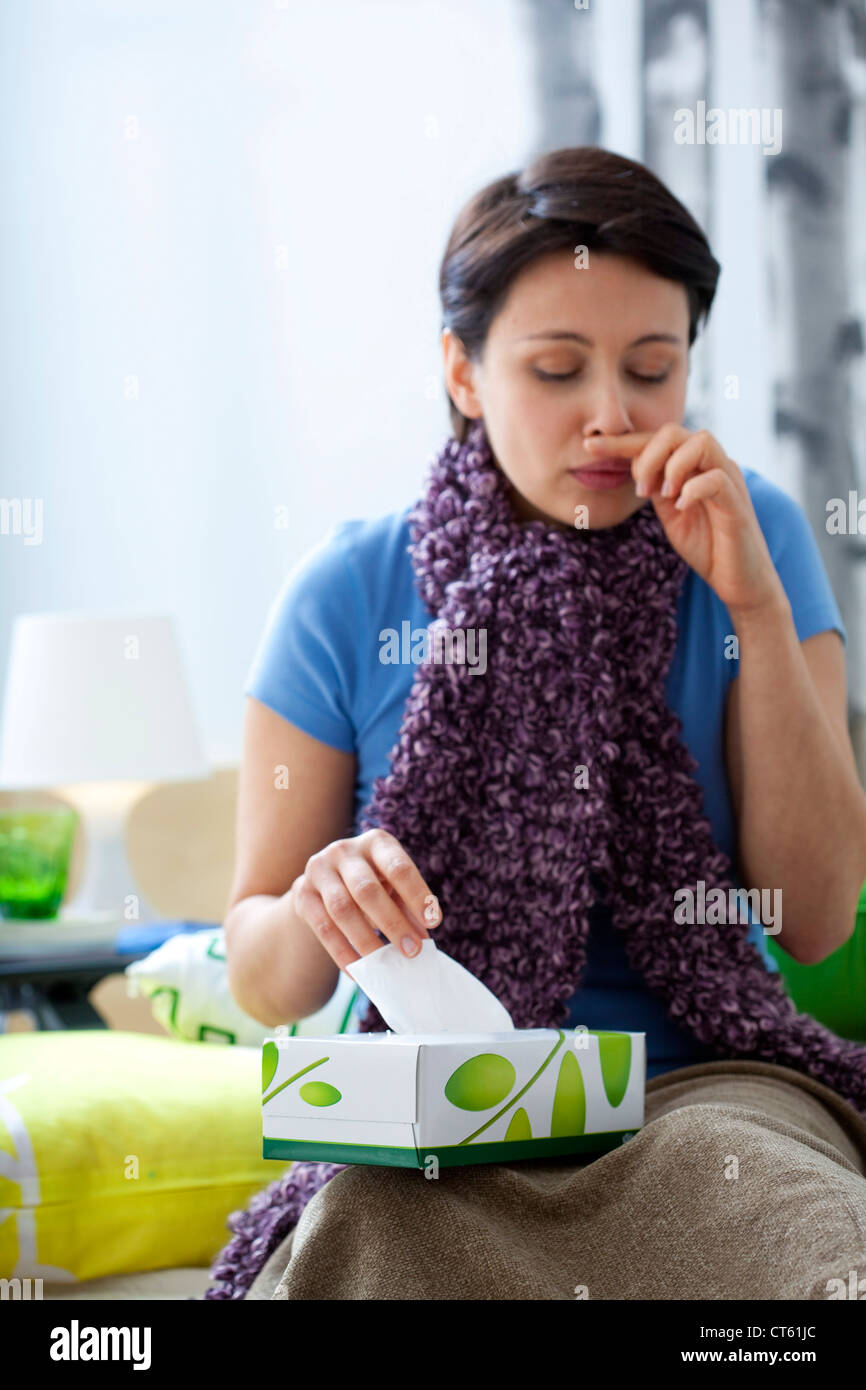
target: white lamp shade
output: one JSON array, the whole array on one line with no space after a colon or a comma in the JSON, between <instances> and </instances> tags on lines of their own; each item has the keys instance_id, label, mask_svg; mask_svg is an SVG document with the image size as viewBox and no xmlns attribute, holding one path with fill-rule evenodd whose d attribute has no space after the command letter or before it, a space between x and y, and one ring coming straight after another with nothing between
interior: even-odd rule
<instances>
[{"instance_id":1,"label":"white lamp shade","mask_svg":"<svg viewBox=\"0 0 866 1390\"><path fill-rule=\"evenodd\" d=\"M190 702L171 618L158 616L98 617L87 614L22 614L14 622L6 684L0 757L0 786L13 789L85 782L189 780L209 776Z\"/></svg>"}]
</instances>

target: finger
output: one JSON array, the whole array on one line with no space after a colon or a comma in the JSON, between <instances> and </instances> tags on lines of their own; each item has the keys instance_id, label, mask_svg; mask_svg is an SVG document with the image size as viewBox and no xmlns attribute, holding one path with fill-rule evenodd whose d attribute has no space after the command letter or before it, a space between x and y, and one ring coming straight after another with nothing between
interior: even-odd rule
<instances>
[{"instance_id":1,"label":"finger","mask_svg":"<svg viewBox=\"0 0 866 1390\"><path fill-rule=\"evenodd\" d=\"M715 440L705 430L691 435L671 453L664 464L663 475L659 475L660 496L672 501L678 496L683 485L689 477L697 472L706 471L717 465L718 457L721 452Z\"/></svg>"},{"instance_id":2,"label":"finger","mask_svg":"<svg viewBox=\"0 0 866 1390\"><path fill-rule=\"evenodd\" d=\"M642 432L617 435L601 435L591 436L584 440L584 447L594 454L600 456L609 456L633 458L637 456L652 438L654 432Z\"/></svg>"},{"instance_id":3,"label":"finger","mask_svg":"<svg viewBox=\"0 0 866 1390\"><path fill-rule=\"evenodd\" d=\"M694 475L685 482L674 505L679 510L686 510L697 502L712 500L726 510L735 513L737 500L733 482L721 468L715 468L706 472Z\"/></svg>"},{"instance_id":4,"label":"finger","mask_svg":"<svg viewBox=\"0 0 866 1390\"><path fill-rule=\"evenodd\" d=\"M649 443L632 464L632 472L635 483L635 491L638 496L650 496L653 491L660 486L663 473L668 460L672 453L692 436L684 427L670 423L661 427L652 437Z\"/></svg>"},{"instance_id":5,"label":"finger","mask_svg":"<svg viewBox=\"0 0 866 1390\"><path fill-rule=\"evenodd\" d=\"M360 851L341 860L339 870L342 880L366 919L404 954L410 957L417 955L428 934L425 928L420 928L413 923L403 908L389 896L379 878L375 865ZM382 945L378 940L373 950Z\"/></svg>"},{"instance_id":6,"label":"finger","mask_svg":"<svg viewBox=\"0 0 866 1390\"><path fill-rule=\"evenodd\" d=\"M441 922L442 914L436 897L431 891L414 862L397 839L385 831L371 837L369 848L370 857L414 923L427 936L427 928L434 929Z\"/></svg>"},{"instance_id":7,"label":"finger","mask_svg":"<svg viewBox=\"0 0 866 1390\"><path fill-rule=\"evenodd\" d=\"M318 888L313 886L308 875L306 881L294 890L294 904L298 913L307 923L324 948L341 969L357 961L361 956L382 945L381 941L369 925L363 919L352 928L352 934L359 945L358 950L350 939L344 927L339 926L329 912ZM346 902L354 906L344 886L340 884L341 893L333 884L329 890L329 899L346 920L346 913L351 910L345 907Z\"/></svg>"},{"instance_id":8,"label":"finger","mask_svg":"<svg viewBox=\"0 0 866 1390\"><path fill-rule=\"evenodd\" d=\"M701 430L691 437L705 441L704 461L701 466L701 471L708 471L713 468L720 468L731 483L734 491L750 504L750 493L742 469L736 461L729 457L715 436L707 430Z\"/></svg>"}]
</instances>

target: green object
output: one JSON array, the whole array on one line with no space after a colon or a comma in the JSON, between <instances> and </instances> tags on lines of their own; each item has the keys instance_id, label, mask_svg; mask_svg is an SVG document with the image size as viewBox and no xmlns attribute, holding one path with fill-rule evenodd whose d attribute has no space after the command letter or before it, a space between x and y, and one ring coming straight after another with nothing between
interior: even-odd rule
<instances>
[{"instance_id":1,"label":"green object","mask_svg":"<svg viewBox=\"0 0 866 1390\"><path fill-rule=\"evenodd\" d=\"M510 1092L516 1080L515 1068L509 1060L497 1054L485 1053L469 1059L456 1069L445 1085L445 1094L450 1103L461 1109L475 1111L488 1109L502 1101Z\"/></svg>"},{"instance_id":2,"label":"green object","mask_svg":"<svg viewBox=\"0 0 866 1390\"><path fill-rule=\"evenodd\" d=\"M626 1034L619 1034L604 1030L587 1030L598 1037L600 1060L605 1090L610 1105L615 1108L622 1102L627 1089L631 1066L631 1038Z\"/></svg>"},{"instance_id":3,"label":"green object","mask_svg":"<svg viewBox=\"0 0 866 1390\"><path fill-rule=\"evenodd\" d=\"M275 1042L269 1040L263 1045L262 1058L262 1094L266 1092L276 1071L278 1063L278 1050Z\"/></svg>"},{"instance_id":4,"label":"green object","mask_svg":"<svg viewBox=\"0 0 866 1390\"><path fill-rule=\"evenodd\" d=\"M586 1096L582 1073L575 1054L569 1050L564 1053L561 1062L554 1098L551 1121L551 1137L557 1137L581 1133L585 1130Z\"/></svg>"},{"instance_id":5,"label":"green object","mask_svg":"<svg viewBox=\"0 0 866 1390\"><path fill-rule=\"evenodd\" d=\"M514 1112L505 1135L505 1140L509 1142L528 1141L532 1139L531 1124L526 1111L522 1106Z\"/></svg>"},{"instance_id":6,"label":"green object","mask_svg":"<svg viewBox=\"0 0 866 1390\"><path fill-rule=\"evenodd\" d=\"M299 1095L308 1104L320 1107L329 1106L337 1103L342 1099L340 1091L326 1082L314 1081L305 1084L299 1088Z\"/></svg>"},{"instance_id":7,"label":"green object","mask_svg":"<svg viewBox=\"0 0 866 1390\"><path fill-rule=\"evenodd\" d=\"M799 1010L812 1016L839 1036L853 1040L866 1041L866 882L859 899L854 932L847 942L824 960L815 964L805 965L796 961L784 951L771 935L767 937L768 948L773 959L777 961L785 988Z\"/></svg>"},{"instance_id":8,"label":"green object","mask_svg":"<svg viewBox=\"0 0 866 1390\"><path fill-rule=\"evenodd\" d=\"M441 1167L473 1165L488 1162L509 1162L522 1159L542 1159L571 1156L577 1153L602 1153L617 1148L634 1134L635 1130L614 1130L567 1137L511 1140L506 1149L504 1141L470 1146L456 1145L419 1148L263 1138L264 1160L335 1162L413 1168L423 1168L430 1157L435 1156Z\"/></svg>"},{"instance_id":9,"label":"green object","mask_svg":"<svg viewBox=\"0 0 866 1390\"><path fill-rule=\"evenodd\" d=\"M55 919L65 892L69 863L78 817L73 809L53 808L27 811L19 810L0 812L0 916L15 919Z\"/></svg>"}]
</instances>

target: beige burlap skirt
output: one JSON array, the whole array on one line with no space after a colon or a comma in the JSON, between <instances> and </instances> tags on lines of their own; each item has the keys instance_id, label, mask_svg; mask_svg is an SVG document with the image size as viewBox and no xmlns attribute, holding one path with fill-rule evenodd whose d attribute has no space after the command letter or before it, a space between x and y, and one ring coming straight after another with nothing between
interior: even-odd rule
<instances>
[{"instance_id":1,"label":"beige burlap skirt","mask_svg":"<svg viewBox=\"0 0 866 1390\"><path fill-rule=\"evenodd\" d=\"M251 1300L559 1300L824 1299L847 1296L860 1280L866 1296L866 1120L830 1089L788 1068L753 1061L718 1061L677 1069L647 1082L645 1127L620 1147L596 1157L443 1169L433 1181L423 1171L355 1166L338 1173L309 1203L296 1226L273 1253L245 1297Z\"/></svg>"}]
</instances>

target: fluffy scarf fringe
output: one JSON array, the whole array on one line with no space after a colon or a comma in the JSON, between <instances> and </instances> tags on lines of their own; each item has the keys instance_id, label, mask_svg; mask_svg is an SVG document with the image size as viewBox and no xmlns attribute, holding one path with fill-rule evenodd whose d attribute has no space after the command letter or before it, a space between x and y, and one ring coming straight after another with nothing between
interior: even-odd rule
<instances>
[{"instance_id":1,"label":"fluffy scarf fringe","mask_svg":"<svg viewBox=\"0 0 866 1390\"><path fill-rule=\"evenodd\" d=\"M562 1025L585 968L589 909L597 899L608 902L628 957L675 1021L722 1056L762 1059L803 1072L832 1088L866 1116L866 1046L837 1037L794 1005L748 938L748 923L678 925L673 917L677 889L736 888L730 861L715 844L679 719L666 703L665 680L676 644L676 603L687 568L668 542L650 502L617 526L593 531L517 520L509 499L511 485L494 462L482 421L477 421L462 444L451 437L433 462L424 493L409 515L412 562L419 591L442 634L486 634L487 670L482 674L465 661L427 660L418 665L387 775L378 778L359 822L361 831L378 824L399 839L440 901L443 916L435 941L493 989L520 1028ZM228 1220L235 1235L216 1261L206 1298L239 1299L312 1197L344 1165L299 1163ZM386 1025L371 1004L361 1029L380 1030Z\"/></svg>"}]
</instances>

